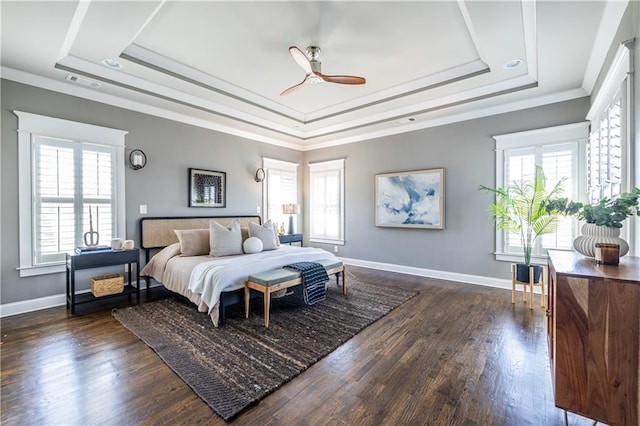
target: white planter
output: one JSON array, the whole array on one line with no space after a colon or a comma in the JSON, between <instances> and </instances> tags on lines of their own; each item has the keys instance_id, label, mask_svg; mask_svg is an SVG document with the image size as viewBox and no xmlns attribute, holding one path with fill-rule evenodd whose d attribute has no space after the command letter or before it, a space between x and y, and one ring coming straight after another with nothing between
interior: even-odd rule
<instances>
[{"instance_id":1,"label":"white planter","mask_svg":"<svg viewBox=\"0 0 640 426\"><path fill-rule=\"evenodd\" d=\"M586 223L582 226L581 231L582 235L578 236L573 242L574 249L585 256L595 258L595 243L605 243L618 244L620 247L620 258L629 252L629 244L619 237L620 233L620 229L610 227L600 226L590 223Z\"/></svg>"}]
</instances>

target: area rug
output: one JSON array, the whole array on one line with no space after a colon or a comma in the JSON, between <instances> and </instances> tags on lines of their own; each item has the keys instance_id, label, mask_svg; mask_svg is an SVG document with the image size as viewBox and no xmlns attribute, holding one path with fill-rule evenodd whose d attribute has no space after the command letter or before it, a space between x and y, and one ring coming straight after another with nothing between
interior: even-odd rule
<instances>
[{"instance_id":1,"label":"area rug","mask_svg":"<svg viewBox=\"0 0 640 426\"><path fill-rule=\"evenodd\" d=\"M341 288L331 281L326 300L312 306L305 306L291 301L286 297L272 301L269 329L264 327L262 302L261 298L251 305L250 319L244 319L243 306L229 307L225 326L214 328L208 315L197 312L196 306L178 298L170 298L113 311L113 315L117 320L154 350L170 368L180 376L219 416L228 421L305 370L365 328L417 294L415 291L362 282L349 273L347 277L348 296L342 295Z\"/></svg>"}]
</instances>

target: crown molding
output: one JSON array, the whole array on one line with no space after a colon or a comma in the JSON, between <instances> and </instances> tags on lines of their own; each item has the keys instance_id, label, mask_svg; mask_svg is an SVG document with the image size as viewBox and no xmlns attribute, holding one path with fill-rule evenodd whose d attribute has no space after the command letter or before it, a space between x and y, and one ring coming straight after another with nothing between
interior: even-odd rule
<instances>
[{"instance_id":1,"label":"crown molding","mask_svg":"<svg viewBox=\"0 0 640 426\"><path fill-rule=\"evenodd\" d=\"M490 107L484 107L480 105L472 111L452 113L441 117L419 121L391 128L372 130L362 129L361 133L345 137L337 136L328 140L305 144L303 139L297 143L253 132L242 130L210 121L152 106L139 102L128 100L91 89L80 87L6 67L0 67L0 73L1 77L8 80L113 106L224 133L264 143L300 151L307 151L341 145L398 134L480 118L580 98L588 95L585 91L580 88L502 104Z\"/></svg>"}]
</instances>

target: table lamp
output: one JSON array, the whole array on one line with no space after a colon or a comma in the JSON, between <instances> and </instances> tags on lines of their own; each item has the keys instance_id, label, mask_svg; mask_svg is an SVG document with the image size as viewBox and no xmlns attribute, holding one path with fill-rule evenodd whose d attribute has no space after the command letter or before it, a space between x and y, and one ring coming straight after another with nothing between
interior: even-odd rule
<instances>
[{"instance_id":1,"label":"table lamp","mask_svg":"<svg viewBox=\"0 0 640 426\"><path fill-rule=\"evenodd\" d=\"M299 205L295 204L282 204L283 214L287 214L290 215L289 218L289 222L288 233L289 235L294 234L294 221L293 216L299 214Z\"/></svg>"}]
</instances>

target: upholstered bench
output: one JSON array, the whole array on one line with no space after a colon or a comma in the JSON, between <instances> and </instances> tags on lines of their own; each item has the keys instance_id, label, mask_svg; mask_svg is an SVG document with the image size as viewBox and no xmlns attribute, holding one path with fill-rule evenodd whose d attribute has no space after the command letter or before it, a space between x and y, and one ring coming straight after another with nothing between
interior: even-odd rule
<instances>
[{"instance_id":1,"label":"upholstered bench","mask_svg":"<svg viewBox=\"0 0 640 426\"><path fill-rule=\"evenodd\" d=\"M269 315L271 294L277 291L301 284L302 280L300 272L283 268L276 269L249 276L245 284L245 317L249 318L249 302L251 289L263 293L264 305L264 323L265 327L269 327ZM338 260L319 260L315 262L322 264L326 270L328 275L336 275L337 284L341 275L342 278L342 291L345 296L347 294L345 276L345 269L343 263Z\"/></svg>"}]
</instances>

